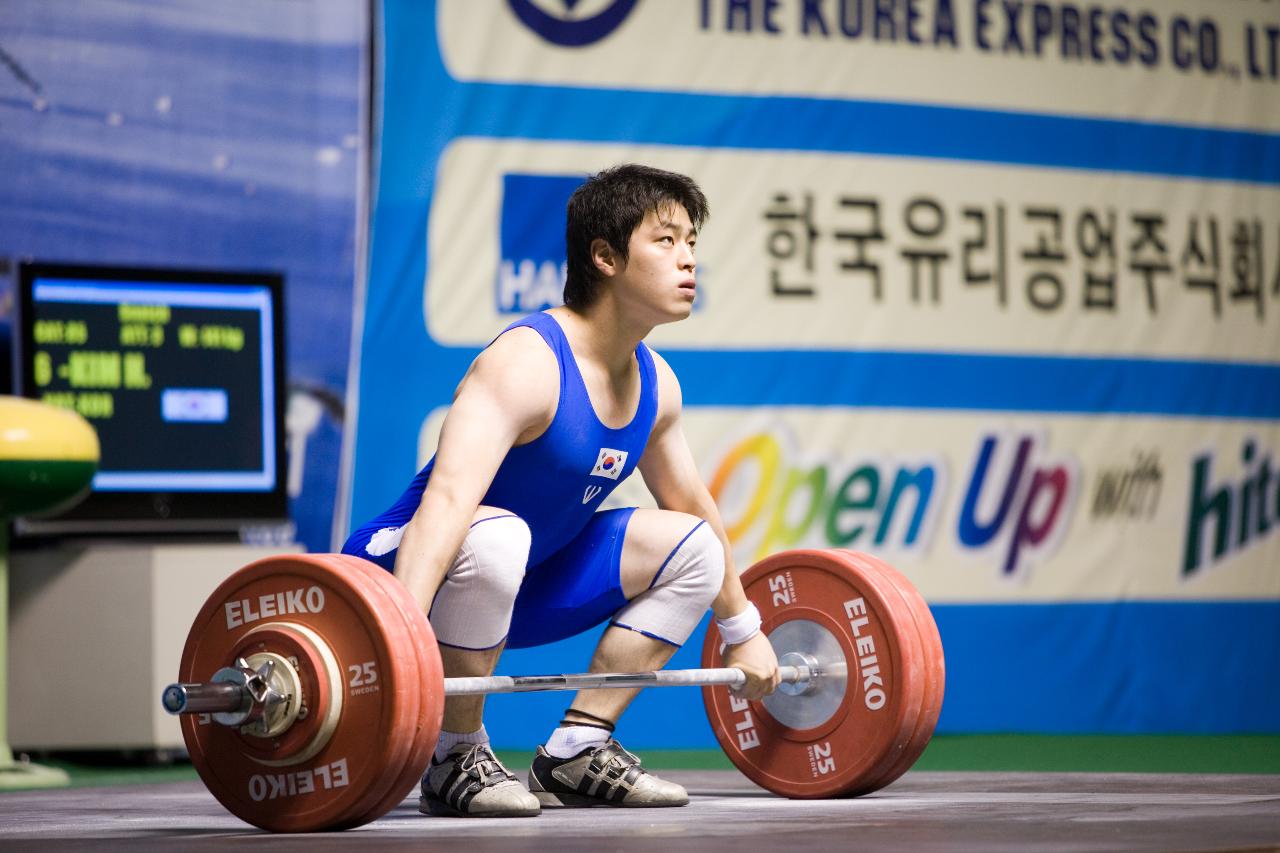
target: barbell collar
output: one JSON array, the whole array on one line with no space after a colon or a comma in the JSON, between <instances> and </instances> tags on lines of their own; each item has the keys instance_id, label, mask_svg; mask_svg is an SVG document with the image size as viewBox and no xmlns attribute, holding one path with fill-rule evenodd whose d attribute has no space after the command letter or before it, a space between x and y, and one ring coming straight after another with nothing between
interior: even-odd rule
<instances>
[{"instance_id":1,"label":"barbell collar","mask_svg":"<svg viewBox=\"0 0 1280 853\"><path fill-rule=\"evenodd\" d=\"M206 683L180 683L170 684L162 693L162 705L169 714L215 713L229 713L246 710L248 705L253 702L252 696L243 685L226 681Z\"/></svg>"}]
</instances>

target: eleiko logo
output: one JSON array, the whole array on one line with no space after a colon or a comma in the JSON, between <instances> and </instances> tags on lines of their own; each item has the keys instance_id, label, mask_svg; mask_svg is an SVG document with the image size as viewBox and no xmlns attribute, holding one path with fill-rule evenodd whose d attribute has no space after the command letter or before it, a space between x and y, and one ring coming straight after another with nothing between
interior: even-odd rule
<instances>
[{"instance_id":1,"label":"eleiko logo","mask_svg":"<svg viewBox=\"0 0 1280 853\"><path fill-rule=\"evenodd\" d=\"M508 0L508 5L519 20L531 30L550 43L564 47L580 47L596 43L608 36L621 25L635 7L637 0L614 0L601 11L589 17L578 18L574 17L575 9L583 0L560 0L565 13L557 15L544 10L541 3L530 0Z\"/></svg>"}]
</instances>

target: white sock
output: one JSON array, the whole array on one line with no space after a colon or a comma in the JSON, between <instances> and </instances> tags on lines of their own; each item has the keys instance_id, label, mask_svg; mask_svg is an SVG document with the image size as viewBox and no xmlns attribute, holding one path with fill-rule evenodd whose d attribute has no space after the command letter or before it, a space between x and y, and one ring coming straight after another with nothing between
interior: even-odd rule
<instances>
[{"instance_id":1,"label":"white sock","mask_svg":"<svg viewBox=\"0 0 1280 853\"><path fill-rule=\"evenodd\" d=\"M473 732L458 733L441 730L434 754L435 762L440 762L457 743L486 744L490 741L483 724L479 729Z\"/></svg>"},{"instance_id":2,"label":"white sock","mask_svg":"<svg viewBox=\"0 0 1280 853\"><path fill-rule=\"evenodd\" d=\"M605 743L610 738L610 732L602 728L584 725L557 727L543 748L549 755L560 760L575 757L587 747Z\"/></svg>"}]
</instances>

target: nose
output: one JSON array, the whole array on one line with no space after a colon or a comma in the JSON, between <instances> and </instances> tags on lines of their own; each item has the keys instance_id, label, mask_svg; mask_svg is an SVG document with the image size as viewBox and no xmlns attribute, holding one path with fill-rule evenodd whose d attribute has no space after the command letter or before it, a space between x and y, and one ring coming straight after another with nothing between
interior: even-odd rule
<instances>
[{"instance_id":1,"label":"nose","mask_svg":"<svg viewBox=\"0 0 1280 853\"><path fill-rule=\"evenodd\" d=\"M681 250L678 261L681 269L691 272L696 268L696 259L692 249L688 243L683 242L680 244Z\"/></svg>"}]
</instances>

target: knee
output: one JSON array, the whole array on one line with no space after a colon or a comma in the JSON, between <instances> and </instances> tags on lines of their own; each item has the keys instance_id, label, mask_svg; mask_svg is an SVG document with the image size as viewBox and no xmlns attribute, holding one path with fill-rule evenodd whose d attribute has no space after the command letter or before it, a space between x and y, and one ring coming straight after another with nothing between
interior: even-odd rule
<instances>
[{"instance_id":1,"label":"knee","mask_svg":"<svg viewBox=\"0 0 1280 853\"><path fill-rule=\"evenodd\" d=\"M677 546L655 578L654 587L668 585L679 590L682 596L700 604L704 610L721 590L726 565L723 544L708 523L695 519L696 524Z\"/></svg>"},{"instance_id":2,"label":"knee","mask_svg":"<svg viewBox=\"0 0 1280 853\"><path fill-rule=\"evenodd\" d=\"M721 588L726 567L723 545L708 523L690 518L697 523L676 545L657 573L650 588L638 595L616 614L612 624L639 632L679 647L686 641Z\"/></svg>"},{"instance_id":3,"label":"knee","mask_svg":"<svg viewBox=\"0 0 1280 853\"><path fill-rule=\"evenodd\" d=\"M531 546L531 531L524 520L514 515L502 515L478 521L470 528L461 548L458 559L448 573L448 579L457 584L481 589L496 599L514 601L524 576Z\"/></svg>"}]
</instances>

